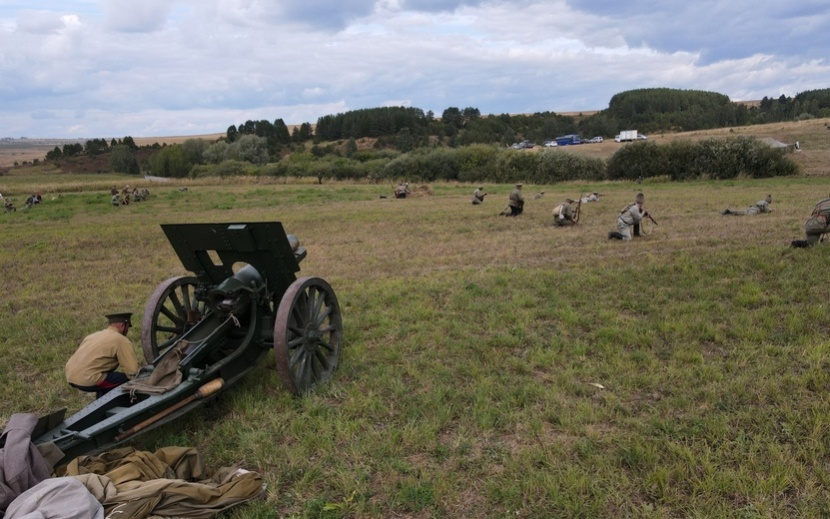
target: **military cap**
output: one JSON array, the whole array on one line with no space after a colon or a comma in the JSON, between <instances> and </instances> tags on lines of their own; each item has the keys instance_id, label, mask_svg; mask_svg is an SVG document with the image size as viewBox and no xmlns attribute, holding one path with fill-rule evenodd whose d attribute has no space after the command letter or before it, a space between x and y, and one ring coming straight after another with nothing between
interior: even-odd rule
<instances>
[{"instance_id":1,"label":"military cap","mask_svg":"<svg viewBox=\"0 0 830 519\"><path fill-rule=\"evenodd\" d=\"M132 312L124 312L122 313L115 313L106 315L107 319L108 319L108 323L112 324L117 323L125 323L130 326L132 326L131 319Z\"/></svg>"},{"instance_id":2,"label":"military cap","mask_svg":"<svg viewBox=\"0 0 830 519\"><path fill-rule=\"evenodd\" d=\"M639 203L643 202L644 201L644 197L643 193L638 193L635 198L635 201Z\"/></svg>"},{"instance_id":3,"label":"military cap","mask_svg":"<svg viewBox=\"0 0 830 519\"><path fill-rule=\"evenodd\" d=\"M516 187L522 187L523 185L522 183L518 183L517 182Z\"/></svg>"},{"instance_id":4,"label":"military cap","mask_svg":"<svg viewBox=\"0 0 830 519\"><path fill-rule=\"evenodd\" d=\"M772 199L771 194L768 194L765 198L765 200L769 203L773 202L772 201Z\"/></svg>"},{"instance_id":5,"label":"military cap","mask_svg":"<svg viewBox=\"0 0 830 519\"><path fill-rule=\"evenodd\" d=\"M565 202L566 201L568 203L574 203L574 200L569 198L566 198Z\"/></svg>"}]
</instances>

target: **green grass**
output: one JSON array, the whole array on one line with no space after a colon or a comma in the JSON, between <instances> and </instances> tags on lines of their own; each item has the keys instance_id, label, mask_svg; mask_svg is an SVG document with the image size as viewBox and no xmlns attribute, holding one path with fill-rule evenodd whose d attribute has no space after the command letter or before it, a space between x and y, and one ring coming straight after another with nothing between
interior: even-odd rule
<instances>
[{"instance_id":1,"label":"green grass","mask_svg":"<svg viewBox=\"0 0 830 519\"><path fill-rule=\"evenodd\" d=\"M169 222L280 220L309 249L300 274L324 277L336 290L343 314L345 347L340 369L328 385L299 400L284 392L271 355L244 380L205 407L134 441L139 449L181 444L197 446L212 467L238 463L263 474L268 484L268 501L234 509L227 517L717 517L826 517L830 512L828 453L830 442L830 349L826 273L829 249L795 250L787 247L826 188L823 178L637 185L619 183L525 186L528 207L519 219L497 218L512 186L487 186L491 194L481 207L468 204L474 185L438 184L430 194L406 200L379 199L388 189L381 185L214 181L150 187L151 200L116 209L109 206L108 185L135 182L124 177L90 181L52 179L44 205L1 216L0 276L5 290L0 305L0 424L16 411L40 413L61 407L78 410L91 399L65 384L62 367L84 335L102 327L105 312L133 309L136 323L153 288L170 276L185 274L158 225ZM627 245L605 239L617 213L639 188L660 225L648 236ZM586 205L579 227L554 229L549 212L560 200L583 190L607 193L600 203ZM748 205L773 192L773 214L739 218L720 217L723 207ZM33 191L49 177L14 178L12 190Z\"/></svg>"}]
</instances>

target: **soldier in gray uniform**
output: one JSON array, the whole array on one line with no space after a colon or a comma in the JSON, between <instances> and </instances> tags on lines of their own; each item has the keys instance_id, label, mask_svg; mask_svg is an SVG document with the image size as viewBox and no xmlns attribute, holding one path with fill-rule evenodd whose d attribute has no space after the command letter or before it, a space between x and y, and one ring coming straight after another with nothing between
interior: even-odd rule
<instances>
[{"instance_id":1,"label":"soldier in gray uniform","mask_svg":"<svg viewBox=\"0 0 830 519\"><path fill-rule=\"evenodd\" d=\"M561 227L562 226L570 226L575 225L575 213L572 205L575 200L568 198L565 201L553 209L554 222L555 226Z\"/></svg>"},{"instance_id":2,"label":"soldier in gray uniform","mask_svg":"<svg viewBox=\"0 0 830 519\"><path fill-rule=\"evenodd\" d=\"M399 183L397 187L395 188L394 193L395 198L402 199L407 197L410 193L409 183L408 182L404 183Z\"/></svg>"},{"instance_id":3,"label":"soldier in gray uniform","mask_svg":"<svg viewBox=\"0 0 830 519\"><path fill-rule=\"evenodd\" d=\"M621 210L616 222L618 231L609 232L608 238L628 241L632 240L631 229L634 225L638 225L643 218L648 216L648 213L643 209L644 199L643 193L638 193L635 198L635 201Z\"/></svg>"},{"instance_id":4,"label":"soldier in gray uniform","mask_svg":"<svg viewBox=\"0 0 830 519\"><path fill-rule=\"evenodd\" d=\"M483 186L479 186L474 192L472 196L471 202L473 205L477 205L482 204L487 193L483 192Z\"/></svg>"},{"instance_id":5,"label":"soldier in gray uniform","mask_svg":"<svg viewBox=\"0 0 830 519\"><path fill-rule=\"evenodd\" d=\"M722 215L754 215L762 213L769 213L773 210L769 207L773 199L769 193L764 199L757 202L752 206L744 210L735 210L725 209L722 213Z\"/></svg>"},{"instance_id":6,"label":"soldier in gray uniform","mask_svg":"<svg viewBox=\"0 0 830 519\"><path fill-rule=\"evenodd\" d=\"M830 195L817 203L810 217L805 223L805 230L806 240L794 240L791 244L792 247L809 247L818 244L826 233L830 232Z\"/></svg>"},{"instance_id":7,"label":"soldier in gray uniform","mask_svg":"<svg viewBox=\"0 0 830 519\"><path fill-rule=\"evenodd\" d=\"M509 198L508 205L510 212L508 215L505 211L505 216L516 216L520 215L523 211L524 199L521 189L522 191L523 183L517 183L514 190L510 193Z\"/></svg>"}]
</instances>

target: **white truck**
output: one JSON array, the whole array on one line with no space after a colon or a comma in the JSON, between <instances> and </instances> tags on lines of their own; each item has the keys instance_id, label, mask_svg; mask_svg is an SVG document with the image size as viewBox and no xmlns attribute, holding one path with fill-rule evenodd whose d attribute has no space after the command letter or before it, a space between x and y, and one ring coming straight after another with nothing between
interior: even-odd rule
<instances>
[{"instance_id":1,"label":"white truck","mask_svg":"<svg viewBox=\"0 0 830 519\"><path fill-rule=\"evenodd\" d=\"M638 139L638 134L637 130L627 130L625 131L621 131L615 138L615 142L620 142L635 141Z\"/></svg>"}]
</instances>

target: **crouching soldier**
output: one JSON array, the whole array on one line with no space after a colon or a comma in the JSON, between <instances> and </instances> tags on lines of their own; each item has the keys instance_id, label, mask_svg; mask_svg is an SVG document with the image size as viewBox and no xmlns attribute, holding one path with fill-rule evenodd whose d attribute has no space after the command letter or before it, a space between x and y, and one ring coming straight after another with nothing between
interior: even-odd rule
<instances>
[{"instance_id":1,"label":"crouching soldier","mask_svg":"<svg viewBox=\"0 0 830 519\"><path fill-rule=\"evenodd\" d=\"M634 203L627 205L620 213L617 219L617 231L609 232L608 239L617 239L629 242L632 238L631 231L631 227L640 223L644 217L649 215L643 208L644 200L644 195L641 193L637 193Z\"/></svg>"},{"instance_id":2,"label":"crouching soldier","mask_svg":"<svg viewBox=\"0 0 830 519\"><path fill-rule=\"evenodd\" d=\"M574 200L567 198L565 201L553 209L554 222L555 226L561 227L562 226L571 226L576 224L576 215L572 206Z\"/></svg>"},{"instance_id":3,"label":"crouching soldier","mask_svg":"<svg viewBox=\"0 0 830 519\"><path fill-rule=\"evenodd\" d=\"M95 393L98 399L111 390L133 378L138 374L140 367L131 342L126 336L131 326L131 313L107 314L108 327L85 337L65 366L65 373L67 381L71 386L82 391ZM119 367L124 371L116 371Z\"/></svg>"},{"instance_id":4,"label":"crouching soldier","mask_svg":"<svg viewBox=\"0 0 830 519\"><path fill-rule=\"evenodd\" d=\"M792 247L810 247L822 241L824 234L830 232L830 197L818 201L810 217L805 223L805 230L806 240L794 240L791 244Z\"/></svg>"},{"instance_id":5,"label":"crouching soldier","mask_svg":"<svg viewBox=\"0 0 830 519\"><path fill-rule=\"evenodd\" d=\"M487 193L483 192L483 186L479 186L474 192L472 196L471 202L473 205L477 205L482 204Z\"/></svg>"},{"instance_id":6,"label":"crouching soldier","mask_svg":"<svg viewBox=\"0 0 830 519\"><path fill-rule=\"evenodd\" d=\"M410 193L409 183L408 182L404 183L399 183L397 187L395 188L394 193L395 198L402 199L406 198Z\"/></svg>"}]
</instances>

